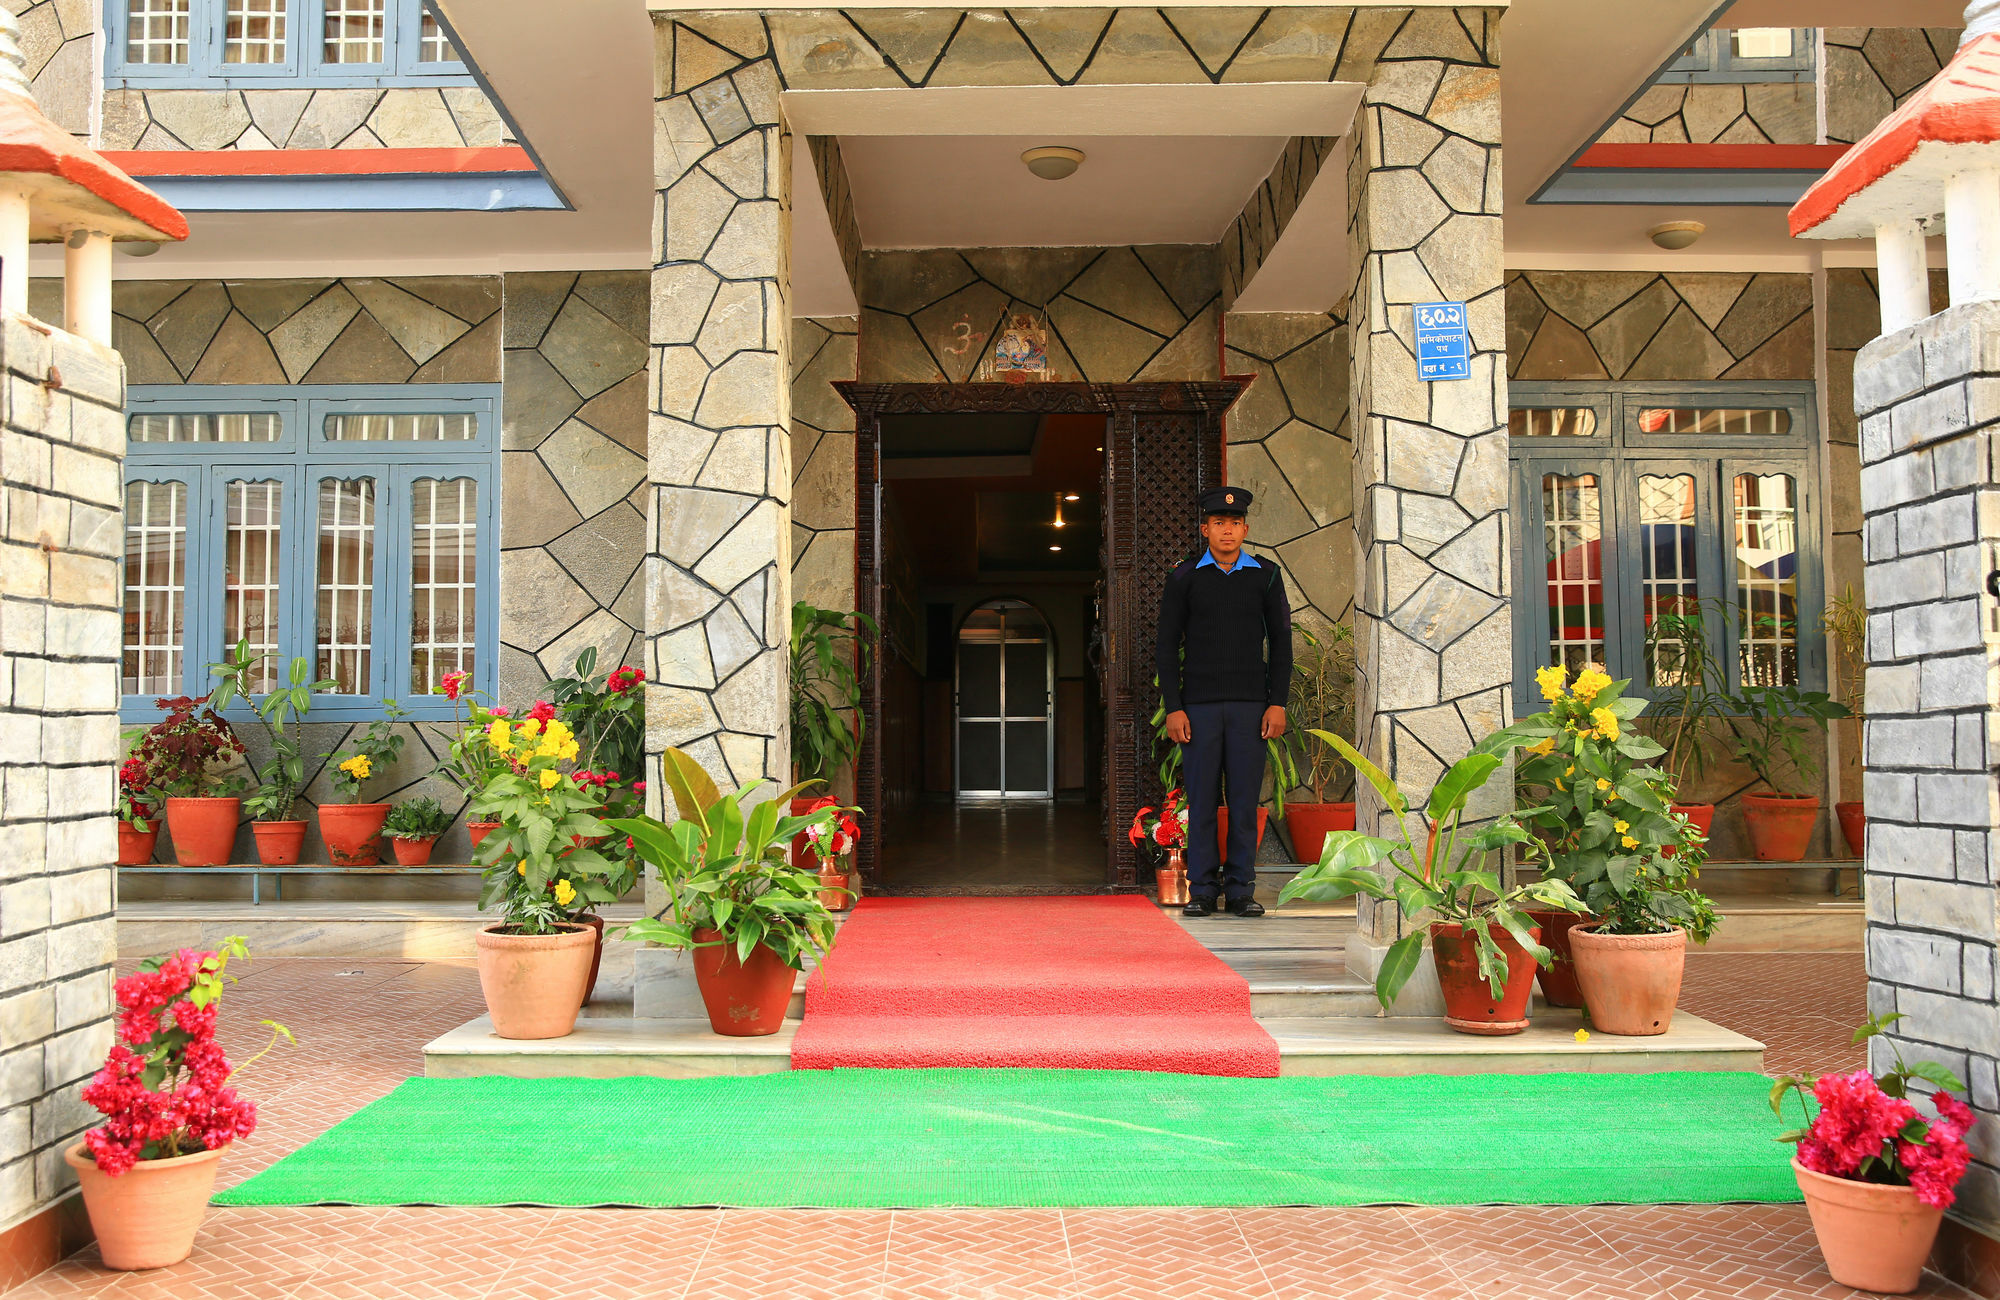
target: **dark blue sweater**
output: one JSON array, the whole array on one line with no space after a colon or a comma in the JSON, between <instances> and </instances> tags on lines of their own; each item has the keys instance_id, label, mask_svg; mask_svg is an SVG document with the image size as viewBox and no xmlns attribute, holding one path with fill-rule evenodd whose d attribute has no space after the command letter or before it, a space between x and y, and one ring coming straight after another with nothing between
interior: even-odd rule
<instances>
[{"instance_id":1,"label":"dark blue sweater","mask_svg":"<svg viewBox=\"0 0 2000 1300\"><path fill-rule=\"evenodd\" d=\"M1287 704L1293 663L1289 605L1283 576L1273 559L1259 559L1256 569L1240 563L1229 573L1214 565L1198 567L1201 554L1180 563L1166 578L1158 623L1157 666L1161 696L1169 713L1187 705L1228 701L1259 701L1281 707Z\"/></svg>"}]
</instances>

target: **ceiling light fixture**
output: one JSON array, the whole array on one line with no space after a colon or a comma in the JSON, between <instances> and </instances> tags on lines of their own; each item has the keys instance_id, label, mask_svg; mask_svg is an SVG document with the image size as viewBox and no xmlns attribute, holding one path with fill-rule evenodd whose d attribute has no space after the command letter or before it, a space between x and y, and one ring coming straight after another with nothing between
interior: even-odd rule
<instances>
[{"instance_id":1,"label":"ceiling light fixture","mask_svg":"<svg viewBox=\"0 0 2000 1300\"><path fill-rule=\"evenodd\" d=\"M1060 552L1063 548L1059 545L1055 545L1051 544L1048 549L1052 552Z\"/></svg>"},{"instance_id":2,"label":"ceiling light fixture","mask_svg":"<svg viewBox=\"0 0 2000 1300\"><path fill-rule=\"evenodd\" d=\"M1082 150L1066 146L1042 146L1025 150L1021 155L1021 160L1035 176L1045 180L1056 181L1065 179L1074 174L1087 156Z\"/></svg>"},{"instance_id":3,"label":"ceiling light fixture","mask_svg":"<svg viewBox=\"0 0 2000 1300\"><path fill-rule=\"evenodd\" d=\"M117 248L127 256L138 258L151 256L159 252L161 246L158 242L144 241L125 241L115 244Z\"/></svg>"},{"instance_id":4,"label":"ceiling light fixture","mask_svg":"<svg viewBox=\"0 0 2000 1300\"><path fill-rule=\"evenodd\" d=\"M1069 493L1064 495L1063 500L1069 502L1076 502L1080 501L1080 494L1076 493Z\"/></svg>"},{"instance_id":5,"label":"ceiling light fixture","mask_svg":"<svg viewBox=\"0 0 2000 1300\"><path fill-rule=\"evenodd\" d=\"M1055 513L1052 523L1053 527L1059 529L1064 528L1066 524L1062 514L1063 496L1058 492L1055 508Z\"/></svg>"},{"instance_id":6,"label":"ceiling light fixture","mask_svg":"<svg viewBox=\"0 0 2000 1300\"><path fill-rule=\"evenodd\" d=\"M1675 251L1689 247L1705 233L1705 223L1693 220L1665 222L1649 228L1646 233L1654 244L1663 249Z\"/></svg>"}]
</instances>

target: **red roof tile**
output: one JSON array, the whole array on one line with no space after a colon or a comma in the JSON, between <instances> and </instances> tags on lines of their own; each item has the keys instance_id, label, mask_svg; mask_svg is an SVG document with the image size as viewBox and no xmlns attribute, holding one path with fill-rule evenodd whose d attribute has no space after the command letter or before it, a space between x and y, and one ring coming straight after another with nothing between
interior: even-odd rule
<instances>
[{"instance_id":1,"label":"red roof tile","mask_svg":"<svg viewBox=\"0 0 2000 1300\"><path fill-rule=\"evenodd\" d=\"M12 93L0 93L0 172L52 177L63 185L81 215L102 208L129 218L111 233L131 237L155 236L181 241L190 231L185 217L157 193L135 181L103 157L48 120L28 98Z\"/></svg>"}]
</instances>

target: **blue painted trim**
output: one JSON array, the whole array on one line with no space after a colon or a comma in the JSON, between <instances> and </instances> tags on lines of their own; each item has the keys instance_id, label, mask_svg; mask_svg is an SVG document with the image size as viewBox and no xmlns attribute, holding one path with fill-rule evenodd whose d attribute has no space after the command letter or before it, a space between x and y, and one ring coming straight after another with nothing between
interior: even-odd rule
<instances>
[{"instance_id":1,"label":"blue painted trim","mask_svg":"<svg viewBox=\"0 0 2000 1300\"><path fill-rule=\"evenodd\" d=\"M206 89L370 88L467 86L478 84L466 63L419 63L422 4L419 0L392 0L390 20L384 27L385 61L380 64L333 64L323 62L324 0L296 0L288 25L287 62L280 65L245 65L224 63L226 0L190 0L190 62L176 65L125 62L127 31L128 0L105 0L105 75L107 88L167 89L196 87Z\"/></svg>"},{"instance_id":2,"label":"blue painted trim","mask_svg":"<svg viewBox=\"0 0 2000 1300\"><path fill-rule=\"evenodd\" d=\"M314 176L145 177L147 184L180 210L198 212L488 211L567 210L567 202L543 176L534 172L500 173L396 174Z\"/></svg>"},{"instance_id":3,"label":"blue painted trim","mask_svg":"<svg viewBox=\"0 0 2000 1300\"><path fill-rule=\"evenodd\" d=\"M1702 169L1572 167L1556 175L1533 201L1550 204L1721 206L1792 206L1821 175L1823 171L1730 168Z\"/></svg>"},{"instance_id":4,"label":"blue painted trim","mask_svg":"<svg viewBox=\"0 0 2000 1300\"><path fill-rule=\"evenodd\" d=\"M239 444L129 443L125 479L182 482L188 487L187 597L181 692L198 695L210 687L205 668L226 650L222 629L223 590L220 580L226 543L225 483L243 479L277 479L287 484L285 519L281 536L280 661L315 654L315 535L319 480L328 477L373 477L377 483L374 629L369 694L317 696L309 716L316 721L366 721L380 716L382 698L396 698L414 722L451 719L452 703L441 696L408 696L409 661L411 484L426 477L471 478L478 486L474 686L491 694L497 687L501 384L291 386L247 385L138 385L128 392L128 412L275 412L283 421L282 437L276 442ZM473 412L478 436L463 443L333 442L318 435L327 414L406 412ZM121 703L120 721L141 725L158 719L152 696L126 696Z\"/></svg>"},{"instance_id":5,"label":"blue painted trim","mask_svg":"<svg viewBox=\"0 0 2000 1300\"><path fill-rule=\"evenodd\" d=\"M1815 68L1815 42L1812 28L1793 28L1793 54L1786 56L1763 58L1738 58L1719 30L1711 28L1693 41L1694 52L1676 59L1667 71L1655 78L1654 84L1752 84L1812 81Z\"/></svg>"}]
</instances>

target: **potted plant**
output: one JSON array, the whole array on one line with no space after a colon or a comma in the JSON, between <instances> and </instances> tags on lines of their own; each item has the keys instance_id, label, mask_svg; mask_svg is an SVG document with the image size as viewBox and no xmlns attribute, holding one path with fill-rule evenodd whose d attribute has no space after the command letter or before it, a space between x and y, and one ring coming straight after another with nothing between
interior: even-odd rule
<instances>
[{"instance_id":1,"label":"potted plant","mask_svg":"<svg viewBox=\"0 0 2000 1300\"><path fill-rule=\"evenodd\" d=\"M393 700L384 700L384 716L372 722L351 738L347 747L324 756L333 761L331 778L335 801L322 804L318 810L320 830L334 864L345 866L373 866L379 862L379 842L390 805L385 802L362 802L362 796L377 767L393 762L400 754L406 738L395 730L396 721L405 714Z\"/></svg>"},{"instance_id":2,"label":"potted plant","mask_svg":"<svg viewBox=\"0 0 2000 1300\"><path fill-rule=\"evenodd\" d=\"M1524 809L1515 816L1535 832L1544 855L1543 875L1563 880L1585 901L1618 896L1617 884L1631 885L1648 859L1698 840L1690 818L1672 811L1672 780L1651 763L1666 752L1662 744L1631 725L1647 707L1645 700L1625 695L1630 680L1614 681L1595 667L1586 667L1571 684L1564 666L1538 668L1535 679L1550 707L1492 735L1479 748L1516 757L1515 782ZM1544 997L1554 1006L1578 1007L1587 1005L1569 947L1572 930L1592 919L1560 908L1531 909L1553 961L1538 976Z\"/></svg>"},{"instance_id":3,"label":"potted plant","mask_svg":"<svg viewBox=\"0 0 2000 1300\"><path fill-rule=\"evenodd\" d=\"M500 907L503 919L477 935L480 981L496 1035L511 1039L540 1039L567 1036L586 997L602 931L576 918L593 904L612 902L620 892L611 881L622 869L594 846L608 827L597 815L601 802L566 770L581 751L571 731L561 720L495 719L489 724L488 742L507 764L472 801L472 811L499 823L475 850L474 862L483 867L480 910Z\"/></svg>"},{"instance_id":4,"label":"potted plant","mask_svg":"<svg viewBox=\"0 0 2000 1300\"><path fill-rule=\"evenodd\" d=\"M1798 1144L1792 1165L1828 1269L1835 1282L1864 1292L1902 1294L1916 1289L1945 1210L1951 1207L1971 1154L1963 1138L1977 1118L1971 1108L1951 1094L1965 1092L1964 1084L1945 1067L1932 1062L1906 1063L1897 1047L1893 1068L1877 1077L1865 1069L1848 1074L1808 1078L1781 1077L1771 1087L1771 1107L1781 1117L1786 1094L1797 1091L1809 1122L1779 1139ZM1853 1036L1858 1044L1885 1032L1902 1015L1890 1014L1868 1019ZM1936 1117L1925 1115L1911 1100L1910 1084L1919 1080L1934 1086L1930 1098ZM1809 1088L1817 1107L1804 1103Z\"/></svg>"},{"instance_id":5,"label":"potted plant","mask_svg":"<svg viewBox=\"0 0 2000 1300\"><path fill-rule=\"evenodd\" d=\"M1818 769L1804 742L1807 729L1816 725L1823 734L1832 719L1848 716L1848 709L1823 692L1804 691L1795 686L1747 686L1729 700L1730 710L1724 716L1734 754L1770 791L1743 793L1744 815L1758 860L1793 862L1803 859L1820 809L1818 796L1787 791L1779 778L1787 767L1802 781Z\"/></svg>"},{"instance_id":6,"label":"potted plant","mask_svg":"<svg viewBox=\"0 0 2000 1300\"><path fill-rule=\"evenodd\" d=\"M1374 787L1397 823L1398 840L1351 831L1329 833L1319 862L1305 866L1280 892L1280 905L1299 897L1329 902L1362 893L1397 904L1413 928L1386 951L1376 978L1377 1001L1388 1010L1416 969L1428 935L1446 1009L1445 1022L1461 1032L1490 1035L1517 1034L1528 1026L1527 1007L1535 966L1547 967L1551 958L1526 910L1536 905L1580 913L1585 906L1564 881L1550 877L1507 889L1496 873L1482 868L1488 854L1521 852L1531 861L1539 854L1539 842L1512 814L1504 814L1477 830L1461 826L1468 801L1504 763L1501 755L1478 748L1452 765L1434 785L1413 837L1409 803L1388 776L1340 736L1319 732Z\"/></svg>"},{"instance_id":7,"label":"potted plant","mask_svg":"<svg viewBox=\"0 0 2000 1300\"><path fill-rule=\"evenodd\" d=\"M858 824L852 811L840 809L837 800L829 795L808 802L804 811L808 815L832 808L838 820L830 823L816 822L805 829L806 851L800 866L817 871L821 884L820 902L831 912L842 912L851 907L857 895L858 882L848 860L859 838Z\"/></svg>"},{"instance_id":8,"label":"potted plant","mask_svg":"<svg viewBox=\"0 0 2000 1300\"><path fill-rule=\"evenodd\" d=\"M398 804L391 809L383 824L383 833L390 837L398 864L406 866L424 865L429 862L435 842L450 826L453 817L433 797L421 796Z\"/></svg>"},{"instance_id":9,"label":"potted plant","mask_svg":"<svg viewBox=\"0 0 2000 1300\"><path fill-rule=\"evenodd\" d=\"M151 861L155 851L159 832L159 807L161 799L143 758L134 754L124 759L119 772L117 800L119 853L118 864L122 866L142 865Z\"/></svg>"},{"instance_id":10,"label":"potted plant","mask_svg":"<svg viewBox=\"0 0 2000 1300\"><path fill-rule=\"evenodd\" d=\"M166 794L166 819L178 864L185 866L225 864L231 860L240 811L243 780L237 773L217 771L243 753L244 746L224 717L210 704L210 697L179 696L156 701L167 716L147 729L136 754Z\"/></svg>"},{"instance_id":11,"label":"potted plant","mask_svg":"<svg viewBox=\"0 0 2000 1300\"><path fill-rule=\"evenodd\" d=\"M315 692L335 689L339 683L329 679L310 680L311 664L307 657L295 657L289 665L287 682L254 701L248 687L257 667L268 655L251 653L247 639L238 641L229 660L209 666L219 681L211 696L214 708L224 710L239 695L251 704L253 714L264 727L272 755L261 770L245 756L257 787L242 803L249 814L261 864L286 866L299 860L307 822L292 817L293 808L305 782L303 756L292 723L303 724Z\"/></svg>"},{"instance_id":12,"label":"potted plant","mask_svg":"<svg viewBox=\"0 0 2000 1300\"><path fill-rule=\"evenodd\" d=\"M1680 834L1671 844L1646 846L1634 864L1595 874L1577 890L1596 920L1573 928L1569 934L1575 974L1593 1028L1615 1035L1648 1036L1669 1030L1683 979L1688 941L1705 944L1720 921L1713 904L1693 883L1705 858L1705 841L1687 820L1678 817Z\"/></svg>"},{"instance_id":13,"label":"potted plant","mask_svg":"<svg viewBox=\"0 0 2000 1300\"><path fill-rule=\"evenodd\" d=\"M672 792L680 817L670 825L649 816L615 820L610 825L632 838L637 854L654 868L669 900L664 916L634 922L620 936L688 950L713 1031L726 1036L755 1036L776 1033L783 1023L795 978L808 953L823 954L831 944L835 922L823 903L818 873L792 865L786 847L792 836L829 836L842 809L830 805L803 816L783 815L796 789L745 807L763 784L758 781L724 796L692 757L671 747L662 754L663 777Z\"/></svg>"},{"instance_id":14,"label":"potted plant","mask_svg":"<svg viewBox=\"0 0 2000 1300\"><path fill-rule=\"evenodd\" d=\"M644 739L646 680L642 670L625 664L603 674L596 673L597 648L587 646L576 658L573 675L548 682L549 703L539 701L531 716L546 708L568 725L580 747L575 764L575 778L592 789L601 802L600 818L643 815L647 782L641 777L647 768ZM621 895L637 881L639 863L620 838L610 838L598 847L622 866L613 882ZM577 918L601 928L602 921L588 912Z\"/></svg>"},{"instance_id":15,"label":"potted plant","mask_svg":"<svg viewBox=\"0 0 2000 1300\"><path fill-rule=\"evenodd\" d=\"M432 726L433 733L445 744L447 756L432 772L462 791L468 811L466 827L470 844L474 851L500 823L471 819L470 803L497 774L510 769L505 757L493 749L489 737L493 722L511 720L510 710L481 704L483 693L470 688L471 672L457 671L445 674L441 682L443 693L453 702L455 719L450 730Z\"/></svg>"},{"instance_id":16,"label":"potted plant","mask_svg":"<svg viewBox=\"0 0 2000 1300\"><path fill-rule=\"evenodd\" d=\"M1721 692L1728 675L1710 647L1708 617L1725 618L1729 607L1723 601L1667 596L1656 601L1647 626L1644 656L1649 669L1651 706L1647 729L1665 750L1660 765L1669 777L1677 799L1672 809L1689 820L1704 837L1711 833L1715 804L1691 801L1689 796L1700 789L1715 751L1709 740L1728 698Z\"/></svg>"},{"instance_id":17,"label":"potted plant","mask_svg":"<svg viewBox=\"0 0 2000 1300\"><path fill-rule=\"evenodd\" d=\"M1867 609L1861 596L1850 583L1840 596L1828 602L1821 616L1822 627L1834 648L1843 703L1857 723L1865 712L1865 645ZM1857 857L1863 856L1865 845L1865 816L1863 800L1836 802L1835 812L1850 852Z\"/></svg>"},{"instance_id":18,"label":"potted plant","mask_svg":"<svg viewBox=\"0 0 2000 1300\"><path fill-rule=\"evenodd\" d=\"M878 627L870 616L856 611L827 611L800 600L793 605L789 657L789 704L792 776L797 791L816 786L830 789L835 776L857 755L865 732L865 718L860 709L862 676L866 673ZM798 794L789 809L793 816L804 816L811 797ZM801 835L792 845L794 865L804 866L805 842Z\"/></svg>"},{"instance_id":19,"label":"potted plant","mask_svg":"<svg viewBox=\"0 0 2000 1300\"><path fill-rule=\"evenodd\" d=\"M1287 802L1284 822L1296 856L1300 862L1317 862L1327 832L1355 829L1355 805L1351 802L1329 802L1327 796L1352 784L1346 766L1335 751L1316 742L1310 733L1317 730L1346 735L1352 731L1354 655L1351 624L1333 624L1317 632L1296 622L1293 628L1303 646L1295 653L1295 667L1288 707L1288 736L1305 798Z\"/></svg>"},{"instance_id":20,"label":"potted plant","mask_svg":"<svg viewBox=\"0 0 2000 1300\"><path fill-rule=\"evenodd\" d=\"M170 958L145 960L140 970L117 981L113 992L121 1012L105 1065L82 1091L82 1099L107 1118L63 1154L76 1174L105 1267L119 1270L160 1268L188 1258L213 1188L221 1156L236 1139L248 1137L256 1128L256 1108L231 1085L234 1073L216 1040L216 1011L231 958L248 958L243 938L231 937L214 953L183 949ZM273 1035L264 1052L291 1034L281 1025L265 1020Z\"/></svg>"},{"instance_id":21,"label":"potted plant","mask_svg":"<svg viewBox=\"0 0 2000 1300\"><path fill-rule=\"evenodd\" d=\"M1189 901L1185 857L1188 816L1183 792L1177 788L1169 792L1159 813L1150 807L1140 808L1128 832L1128 841L1155 864L1157 901L1163 906L1180 906Z\"/></svg>"}]
</instances>

